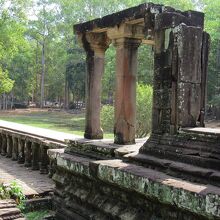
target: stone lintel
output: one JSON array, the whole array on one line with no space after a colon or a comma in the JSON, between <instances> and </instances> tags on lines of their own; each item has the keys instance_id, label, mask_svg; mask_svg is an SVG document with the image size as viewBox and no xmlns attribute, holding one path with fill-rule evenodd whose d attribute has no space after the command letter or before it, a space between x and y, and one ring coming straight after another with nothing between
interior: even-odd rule
<instances>
[{"instance_id":1,"label":"stone lintel","mask_svg":"<svg viewBox=\"0 0 220 220\"><path fill-rule=\"evenodd\" d=\"M165 17L168 19L165 23L162 20L162 25L168 22L170 26L172 24L169 22L176 22L181 21L191 26L195 26L204 27L204 13L190 10L183 12L175 9L171 7L157 4L149 3L146 3L118 12L96 19L79 24L74 25L74 30L75 34L85 33L90 31L99 32L104 32L108 29L122 24L123 23L138 24L142 23L142 19L149 15L153 18L161 14L165 13ZM166 16L170 14L174 16ZM161 26L160 24L157 26L157 27Z\"/></svg>"},{"instance_id":2,"label":"stone lintel","mask_svg":"<svg viewBox=\"0 0 220 220\"><path fill-rule=\"evenodd\" d=\"M142 42L142 44L155 46L155 42L156 41L152 40L143 39Z\"/></svg>"},{"instance_id":3,"label":"stone lintel","mask_svg":"<svg viewBox=\"0 0 220 220\"><path fill-rule=\"evenodd\" d=\"M204 13L193 11L188 11L183 13L175 12L164 12L157 15L155 21L155 25L154 30L156 31L160 30L173 28L183 23L188 26L199 27L202 29L203 29L204 25Z\"/></svg>"},{"instance_id":4,"label":"stone lintel","mask_svg":"<svg viewBox=\"0 0 220 220\"><path fill-rule=\"evenodd\" d=\"M143 18L147 11L151 11L153 13L158 13L162 11L163 10L163 6L158 4L149 3L146 3L118 12L90 21L79 24L74 25L74 30L75 34L84 33L88 31L91 31L95 29L111 28L124 22L128 22L129 21L138 19Z\"/></svg>"},{"instance_id":5,"label":"stone lintel","mask_svg":"<svg viewBox=\"0 0 220 220\"><path fill-rule=\"evenodd\" d=\"M204 18L205 16L203 12L196 11L190 10L186 11L183 14L187 16L190 20L190 26L194 26L201 27L203 30L204 26Z\"/></svg>"},{"instance_id":6,"label":"stone lintel","mask_svg":"<svg viewBox=\"0 0 220 220\"><path fill-rule=\"evenodd\" d=\"M139 166L132 164L126 163L120 160L108 160L94 161L90 159L66 154L60 154L57 159L57 163L58 169L62 168L62 170L73 174L75 179L78 176L83 176L91 180L95 180L100 186L107 185L111 185L119 189L124 190L128 193L137 193L141 197L152 200L157 201L161 204L174 206L182 210L186 210L199 216L202 216L208 218L220 218L220 212L219 208L220 200L220 188L215 186L198 184L191 182L185 181L181 179L170 176L161 172ZM65 184L64 179L59 177L59 174L55 174L53 179L60 184Z\"/></svg>"},{"instance_id":7,"label":"stone lintel","mask_svg":"<svg viewBox=\"0 0 220 220\"><path fill-rule=\"evenodd\" d=\"M144 39L145 34L144 33L144 27L140 25L127 24L125 23L118 26L116 26L107 30L107 34L109 38L115 40L115 39L126 38L140 39Z\"/></svg>"},{"instance_id":8,"label":"stone lintel","mask_svg":"<svg viewBox=\"0 0 220 220\"><path fill-rule=\"evenodd\" d=\"M165 12L160 14L159 13L156 17L155 24L155 31L166 29L173 28L176 26L177 26L182 23L187 24L185 25L190 25L190 19L187 17L179 13L175 12Z\"/></svg>"}]
</instances>

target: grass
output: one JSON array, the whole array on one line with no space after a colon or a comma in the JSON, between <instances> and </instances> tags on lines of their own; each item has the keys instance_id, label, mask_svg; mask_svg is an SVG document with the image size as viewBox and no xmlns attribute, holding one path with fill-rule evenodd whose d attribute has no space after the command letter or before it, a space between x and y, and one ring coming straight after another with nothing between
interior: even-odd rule
<instances>
[{"instance_id":1,"label":"grass","mask_svg":"<svg viewBox=\"0 0 220 220\"><path fill-rule=\"evenodd\" d=\"M48 215L49 211L47 210L43 210L45 211L38 211L30 212L25 214L25 218L28 220L41 220Z\"/></svg>"},{"instance_id":2,"label":"grass","mask_svg":"<svg viewBox=\"0 0 220 220\"><path fill-rule=\"evenodd\" d=\"M36 127L44 128L53 130L58 131L74 134L83 136L84 132L85 121L85 117L84 113L77 114L73 114L61 111L62 112L54 111L44 111L38 110L32 111L26 110L20 111L22 110L15 110L17 111L0 112L0 119L2 120L24 124ZM113 138L113 134L109 131L107 131L104 135L105 138Z\"/></svg>"}]
</instances>

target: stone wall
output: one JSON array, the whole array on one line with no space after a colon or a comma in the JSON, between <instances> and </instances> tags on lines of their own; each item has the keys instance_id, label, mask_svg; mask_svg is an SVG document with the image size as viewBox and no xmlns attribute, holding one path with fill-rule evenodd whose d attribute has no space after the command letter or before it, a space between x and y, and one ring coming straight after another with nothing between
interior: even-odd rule
<instances>
[{"instance_id":1,"label":"stone wall","mask_svg":"<svg viewBox=\"0 0 220 220\"><path fill-rule=\"evenodd\" d=\"M220 212L219 208L220 200L219 188L190 183L167 175L161 172L117 160L110 160L94 161L93 159L65 154L60 154L57 158L57 167L56 172L53 178L56 184L56 189L54 195L55 206L57 211L56 214L57 219L67 220L71 219L75 220L86 219L123 219L125 220L136 219L175 220L173 219L184 220L215 219L220 218Z\"/></svg>"}]
</instances>

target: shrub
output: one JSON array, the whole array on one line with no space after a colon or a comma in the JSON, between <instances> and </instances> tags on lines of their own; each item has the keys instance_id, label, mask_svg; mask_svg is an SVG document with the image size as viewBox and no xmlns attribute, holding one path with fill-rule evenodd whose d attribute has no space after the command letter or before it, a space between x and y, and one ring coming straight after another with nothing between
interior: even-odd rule
<instances>
[{"instance_id":1,"label":"shrub","mask_svg":"<svg viewBox=\"0 0 220 220\"><path fill-rule=\"evenodd\" d=\"M137 86L137 98L136 103L137 107L136 120L136 137L141 138L146 136L150 133L151 129L152 108L152 95L153 93L152 86L149 85L139 84ZM114 124L114 107L110 105L105 105L102 107L101 114L101 122L104 129L106 131L112 132Z\"/></svg>"},{"instance_id":2,"label":"shrub","mask_svg":"<svg viewBox=\"0 0 220 220\"><path fill-rule=\"evenodd\" d=\"M24 204L25 196L22 191L21 187L16 183L18 182L13 181L9 184L0 184L0 199L13 199L15 200L17 204L20 209L24 209Z\"/></svg>"},{"instance_id":3,"label":"shrub","mask_svg":"<svg viewBox=\"0 0 220 220\"><path fill-rule=\"evenodd\" d=\"M215 95L211 101L210 104L213 104L215 106L220 106L220 95Z\"/></svg>"},{"instance_id":4,"label":"shrub","mask_svg":"<svg viewBox=\"0 0 220 220\"><path fill-rule=\"evenodd\" d=\"M114 121L114 107L110 105L104 105L101 110L101 123L104 130L105 131L107 131L111 133L113 131Z\"/></svg>"},{"instance_id":5,"label":"shrub","mask_svg":"<svg viewBox=\"0 0 220 220\"><path fill-rule=\"evenodd\" d=\"M147 136L151 131L152 111L152 99L153 91L152 86L149 85L139 84L137 86L137 98L136 103L137 107L136 120L136 137L141 138Z\"/></svg>"}]
</instances>

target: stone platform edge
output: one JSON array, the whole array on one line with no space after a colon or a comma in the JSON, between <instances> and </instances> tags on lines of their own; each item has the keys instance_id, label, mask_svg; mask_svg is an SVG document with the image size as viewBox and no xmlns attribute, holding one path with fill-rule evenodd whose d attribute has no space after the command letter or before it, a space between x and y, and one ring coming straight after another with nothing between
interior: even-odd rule
<instances>
[{"instance_id":1,"label":"stone platform edge","mask_svg":"<svg viewBox=\"0 0 220 220\"><path fill-rule=\"evenodd\" d=\"M83 176L93 180L99 181L103 184L110 184L129 192L135 192L149 199L152 199L164 204L177 207L179 209L201 216L211 219L220 219L220 188L210 185L204 185L192 183L181 179L175 178L161 172L140 166L124 162L118 159L102 160L95 160L68 154L61 152L58 153L54 150L48 150L48 155L53 158L56 157L58 167L66 171L75 175ZM57 177L55 172L53 178L56 183Z\"/></svg>"}]
</instances>

